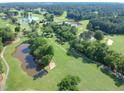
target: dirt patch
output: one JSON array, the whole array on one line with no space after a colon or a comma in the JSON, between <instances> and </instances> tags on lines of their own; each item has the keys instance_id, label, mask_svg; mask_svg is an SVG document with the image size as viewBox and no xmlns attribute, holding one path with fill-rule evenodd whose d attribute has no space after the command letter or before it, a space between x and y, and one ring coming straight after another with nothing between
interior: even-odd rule
<instances>
[{"instance_id":1,"label":"dirt patch","mask_svg":"<svg viewBox=\"0 0 124 93\"><path fill-rule=\"evenodd\" d=\"M3 90L5 79L5 74L3 73L4 74L0 74L0 90Z\"/></svg>"},{"instance_id":2,"label":"dirt patch","mask_svg":"<svg viewBox=\"0 0 124 93\"><path fill-rule=\"evenodd\" d=\"M0 81L4 80L3 79L3 75L1 73L0 75Z\"/></svg>"},{"instance_id":3,"label":"dirt patch","mask_svg":"<svg viewBox=\"0 0 124 93\"><path fill-rule=\"evenodd\" d=\"M12 42L14 44L19 42L20 40L20 38L15 38L17 39Z\"/></svg>"},{"instance_id":4,"label":"dirt patch","mask_svg":"<svg viewBox=\"0 0 124 93\"><path fill-rule=\"evenodd\" d=\"M19 60L21 63L22 61L21 66L22 68L29 76L33 76L37 73L36 69L36 65L33 59L33 58L34 57L29 54L30 50L28 47L29 47L29 44L23 44L18 47L16 49L13 54L13 56Z\"/></svg>"}]
</instances>

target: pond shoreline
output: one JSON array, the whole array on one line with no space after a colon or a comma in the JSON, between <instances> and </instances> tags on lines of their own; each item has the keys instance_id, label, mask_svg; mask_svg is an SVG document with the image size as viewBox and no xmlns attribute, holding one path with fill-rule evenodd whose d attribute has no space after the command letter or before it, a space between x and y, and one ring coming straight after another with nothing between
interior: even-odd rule
<instances>
[{"instance_id":1,"label":"pond shoreline","mask_svg":"<svg viewBox=\"0 0 124 93\"><path fill-rule=\"evenodd\" d=\"M34 61L32 56L29 54L30 50L28 47L30 45L26 43L23 44L19 45L14 51L12 55L12 56L21 62L21 67L28 76L32 76L32 77L37 73L36 69L36 65Z\"/></svg>"}]
</instances>

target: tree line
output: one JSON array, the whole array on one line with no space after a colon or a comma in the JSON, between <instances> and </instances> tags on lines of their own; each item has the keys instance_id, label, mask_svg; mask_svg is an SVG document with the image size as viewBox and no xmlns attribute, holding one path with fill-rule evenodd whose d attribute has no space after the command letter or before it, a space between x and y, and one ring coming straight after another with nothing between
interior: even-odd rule
<instances>
[{"instance_id":1,"label":"tree line","mask_svg":"<svg viewBox=\"0 0 124 93\"><path fill-rule=\"evenodd\" d=\"M11 30L11 29L7 27L3 28L5 27L1 28L0 29L0 54L4 46L5 45L11 43L11 41L13 41L15 37L15 35ZM4 73L3 72L3 68L2 63L0 58L0 74Z\"/></svg>"},{"instance_id":2,"label":"tree line","mask_svg":"<svg viewBox=\"0 0 124 93\"><path fill-rule=\"evenodd\" d=\"M21 10L29 11L33 11L34 9L39 8L47 10L47 12L57 15L60 15L64 12L62 11L67 11L67 18L70 18L78 21L84 19L91 19L95 17L95 18L98 17L104 17L111 16L109 17L120 16L124 16L124 5L121 3L73 3L69 2L71 3L48 3L50 4L46 3L27 3L29 4L23 3L19 3L3 4L0 5L1 12L5 11L9 11L7 10L11 9L11 7L16 9L20 11ZM14 15L17 15L17 12L14 12ZM4 7L7 6L7 8ZM8 13L10 14L12 13ZM6 13L8 14L7 12Z\"/></svg>"},{"instance_id":3,"label":"tree line","mask_svg":"<svg viewBox=\"0 0 124 93\"><path fill-rule=\"evenodd\" d=\"M4 28L0 28L0 39L3 44L7 44L14 40L15 36L15 35L11 30L9 27L2 27Z\"/></svg>"},{"instance_id":4,"label":"tree line","mask_svg":"<svg viewBox=\"0 0 124 93\"><path fill-rule=\"evenodd\" d=\"M62 4L58 3L58 4L51 5L44 7L48 12L56 15L60 15L64 12L62 11L67 11L67 18L71 19L75 19L73 20L77 21L89 19L100 17L106 17L110 16L108 17L123 16L124 14L124 9L123 4L113 3L66 3Z\"/></svg>"},{"instance_id":5,"label":"tree line","mask_svg":"<svg viewBox=\"0 0 124 93\"><path fill-rule=\"evenodd\" d=\"M109 49L107 45L105 43L101 43L98 41L87 41L89 42L85 41L82 41L78 39L76 39L70 42L70 47L69 51L75 51L80 54L83 55L84 55L90 59L92 59L92 60L100 63L105 65L109 67L114 71L116 70L117 71L123 74L124 76L124 57L120 54L113 51Z\"/></svg>"},{"instance_id":6,"label":"tree line","mask_svg":"<svg viewBox=\"0 0 124 93\"><path fill-rule=\"evenodd\" d=\"M117 18L113 17L108 17L104 18L95 18L90 20L88 25L87 28L92 31L99 29L106 33L111 34L124 34L124 29L123 31L124 27L124 20L123 22L124 18L124 17L115 17Z\"/></svg>"}]
</instances>

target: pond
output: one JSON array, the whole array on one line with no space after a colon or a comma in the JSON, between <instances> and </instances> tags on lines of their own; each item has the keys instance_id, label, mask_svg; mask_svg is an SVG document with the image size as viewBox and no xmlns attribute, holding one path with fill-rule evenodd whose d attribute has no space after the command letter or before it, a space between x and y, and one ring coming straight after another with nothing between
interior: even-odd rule
<instances>
[{"instance_id":1,"label":"pond","mask_svg":"<svg viewBox=\"0 0 124 93\"><path fill-rule=\"evenodd\" d=\"M36 70L37 66L32 55L30 54L30 50L29 45L31 44L25 43L23 44L22 44L16 48L16 49L13 54L14 57L18 59L21 63L21 67L27 74L28 75L32 77L33 77L34 80L39 78L43 77L43 76L48 74L48 71L43 69L42 69L39 71Z\"/></svg>"},{"instance_id":2,"label":"pond","mask_svg":"<svg viewBox=\"0 0 124 93\"><path fill-rule=\"evenodd\" d=\"M32 76L37 72L36 69L36 64L35 64L33 56L29 54L30 50L29 48L29 44L22 44L18 47L17 47L13 55L14 57L18 59L21 63L21 66L24 71L30 76Z\"/></svg>"}]
</instances>

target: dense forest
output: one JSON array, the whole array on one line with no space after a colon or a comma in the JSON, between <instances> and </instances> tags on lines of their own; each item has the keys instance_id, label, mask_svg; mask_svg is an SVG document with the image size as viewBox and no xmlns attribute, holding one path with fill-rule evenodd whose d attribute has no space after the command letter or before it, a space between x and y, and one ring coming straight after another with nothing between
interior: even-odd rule
<instances>
[{"instance_id":1,"label":"dense forest","mask_svg":"<svg viewBox=\"0 0 124 93\"><path fill-rule=\"evenodd\" d=\"M91 18L97 16L103 16L101 17L110 16L123 16L124 14L124 7L122 3L110 3L112 4L108 3L80 3L82 2L74 3L69 2L71 3L35 3L35 5L32 1L32 3L1 3L0 6L1 10L0 11L2 11L4 7L8 6L6 7L7 10L14 7L15 8L18 10L22 9L24 10L28 10L26 11L30 10L31 11L36 8L42 8L47 10L47 11L56 15L61 15L65 10L68 11L67 17L70 18L71 18L75 19L79 17L79 18L84 19Z\"/></svg>"},{"instance_id":2,"label":"dense forest","mask_svg":"<svg viewBox=\"0 0 124 93\"><path fill-rule=\"evenodd\" d=\"M122 15L121 17L117 17L103 18L99 18L91 19L89 25L88 24L88 29L92 30L90 31L94 30L99 29L106 33L111 34L124 34L124 29L123 31L124 27L124 20L123 22L124 18Z\"/></svg>"}]
</instances>

